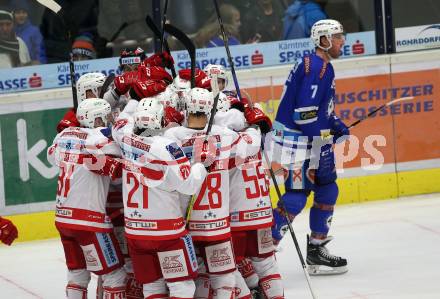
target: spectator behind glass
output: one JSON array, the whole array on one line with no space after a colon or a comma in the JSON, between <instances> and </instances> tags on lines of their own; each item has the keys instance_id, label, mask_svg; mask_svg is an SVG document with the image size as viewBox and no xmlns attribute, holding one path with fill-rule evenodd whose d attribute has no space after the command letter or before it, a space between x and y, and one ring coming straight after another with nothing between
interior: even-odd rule
<instances>
[{"instance_id":1,"label":"spectator behind glass","mask_svg":"<svg viewBox=\"0 0 440 299\"><path fill-rule=\"evenodd\" d=\"M242 41L248 43L265 42L277 40L281 40L283 10L278 0L277 1L267 0L257 0L257 5L253 5L243 13L243 24L245 24L242 29Z\"/></svg>"},{"instance_id":2,"label":"spectator behind glass","mask_svg":"<svg viewBox=\"0 0 440 299\"><path fill-rule=\"evenodd\" d=\"M83 34L75 38L74 43L73 41L72 48L73 60L76 61L85 60L96 59L96 52L93 41L93 37L88 33L83 33Z\"/></svg>"},{"instance_id":3,"label":"spectator behind glass","mask_svg":"<svg viewBox=\"0 0 440 299\"><path fill-rule=\"evenodd\" d=\"M17 37L14 31L13 15L9 12L4 10L0 10L0 68L8 68L12 67L23 66L29 64L31 59L26 45L24 41L21 38Z\"/></svg>"},{"instance_id":4,"label":"spectator behind glass","mask_svg":"<svg viewBox=\"0 0 440 299\"><path fill-rule=\"evenodd\" d=\"M284 40L289 39L306 38L310 37L310 31L313 24L322 19L326 19L327 17L326 13L322 10L327 1L325 0L316 1L312 0L297 0L287 8L284 19L283 38Z\"/></svg>"},{"instance_id":5,"label":"spectator behind glass","mask_svg":"<svg viewBox=\"0 0 440 299\"><path fill-rule=\"evenodd\" d=\"M204 26L198 31L194 37L194 41L197 47L215 47L224 46L224 44L221 33L216 14L214 12L214 15L210 17L205 26ZM241 24L240 17L240 13L238 9L234 6L230 4L222 4L219 9L221 14L226 33L228 37L228 44L231 46L240 44L240 35L239 31Z\"/></svg>"},{"instance_id":6,"label":"spectator behind glass","mask_svg":"<svg viewBox=\"0 0 440 299\"><path fill-rule=\"evenodd\" d=\"M33 64L46 63L47 61L45 53L43 38L38 27L37 27L30 23L28 12L30 11L28 2L25 0L15 0L13 3L13 11L15 22L15 34L19 37L25 42L27 47Z\"/></svg>"}]
</instances>

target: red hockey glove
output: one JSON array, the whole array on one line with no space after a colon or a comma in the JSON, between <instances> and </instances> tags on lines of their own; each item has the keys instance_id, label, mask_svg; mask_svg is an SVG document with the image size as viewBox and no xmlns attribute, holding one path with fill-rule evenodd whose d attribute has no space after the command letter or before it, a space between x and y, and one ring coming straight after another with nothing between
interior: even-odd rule
<instances>
[{"instance_id":1,"label":"red hockey glove","mask_svg":"<svg viewBox=\"0 0 440 299\"><path fill-rule=\"evenodd\" d=\"M244 113L246 120L249 124L254 124L259 126L262 133L265 134L271 131L272 125L271 121L267 115L265 115L261 108L256 104L254 106L252 110L249 105L245 103L244 108L245 108Z\"/></svg>"},{"instance_id":2,"label":"red hockey glove","mask_svg":"<svg viewBox=\"0 0 440 299\"><path fill-rule=\"evenodd\" d=\"M109 156L105 156L101 158L98 158L97 163L102 163L102 167L98 169L93 169L97 167L91 167L91 171L99 175L104 176L108 176L113 180L117 179L122 177L122 163L116 158ZM99 159L103 159L102 161ZM95 166L95 164L92 165Z\"/></svg>"},{"instance_id":3,"label":"red hockey glove","mask_svg":"<svg viewBox=\"0 0 440 299\"><path fill-rule=\"evenodd\" d=\"M139 72L138 76L139 80L143 81L148 80L160 81L162 80L168 82L166 83L171 83L173 80L171 76L164 68L157 66L149 67L142 65L138 67L138 72Z\"/></svg>"},{"instance_id":4,"label":"red hockey glove","mask_svg":"<svg viewBox=\"0 0 440 299\"><path fill-rule=\"evenodd\" d=\"M130 72L126 72L122 75L118 76L115 77L114 82L116 92L120 95L127 93L132 86L137 80L139 74L135 71L128 71Z\"/></svg>"},{"instance_id":5,"label":"red hockey glove","mask_svg":"<svg viewBox=\"0 0 440 299\"><path fill-rule=\"evenodd\" d=\"M9 246L11 245L14 240L18 237L18 232L16 226L9 220L0 217L0 241Z\"/></svg>"},{"instance_id":6,"label":"red hockey glove","mask_svg":"<svg viewBox=\"0 0 440 299\"><path fill-rule=\"evenodd\" d=\"M135 83L130 91L130 96L134 99L139 101L143 98L150 97L154 96L161 92L162 92L166 89L167 85L164 81L158 81L148 80L146 81L138 81Z\"/></svg>"},{"instance_id":7,"label":"red hockey glove","mask_svg":"<svg viewBox=\"0 0 440 299\"><path fill-rule=\"evenodd\" d=\"M56 128L57 132L59 133L68 127L79 127L80 125L79 121L77 120L76 115L74 108L70 108L65 114L63 118L58 124Z\"/></svg>"},{"instance_id":8,"label":"red hockey glove","mask_svg":"<svg viewBox=\"0 0 440 299\"><path fill-rule=\"evenodd\" d=\"M228 96L227 96L230 102L230 107L238 110L242 112L244 112L244 103L237 98L236 97Z\"/></svg>"},{"instance_id":9,"label":"red hockey glove","mask_svg":"<svg viewBox=\"0 0 440 299\"><path fill-rule=\"evenodd\" d=\"M195 83L196 87L202 88L206 89L211 90L211 79L201 70L196 68L195 73ZM189 69L184 69L179 71L179 77L186 80L190 81L191 79L191 70Z\"/></svg>"},{"instance_id":10,"label":"red hockey glove","mask_svg":"<svg viewBox=\"0 0 440 299\"><path fill-rule=\"evenodd\" d=\"M180 125L183 123L184 117L182 113L182 112L177 111L176 109L170 106L168 106L164 108L164 123L165 127L169 125L171 123L176 123Z\"/></svg>"},{"instance_id":11,"label":"red hockey glove","mask_svg":"<svg viewBox=\"0 0 440 299\"><path fill-rule=\"evenodd\" d=\"M149 57L144 60L144 62L145 66L150 67L157 66L166 68L171 69L172 65L174 65L174 61L172 56L167 52L163 51L165 52L160 53L156 53Z\"/></svg>"}]
</instances>

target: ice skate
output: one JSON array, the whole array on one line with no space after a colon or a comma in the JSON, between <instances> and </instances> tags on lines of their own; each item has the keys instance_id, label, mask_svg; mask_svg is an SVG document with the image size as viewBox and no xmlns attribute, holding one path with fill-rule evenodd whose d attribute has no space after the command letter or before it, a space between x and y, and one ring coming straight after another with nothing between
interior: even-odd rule
<instances>
[{"instance_id":1,"label":"ice skate","mask_svg":"<svg viewBox=\"0 0 440 299\"><path fill-rule=\"evenodd\" d=\"M309 236L307 236L308 243L307 246L307 257L306 261L308 266L308 271L310 275L327 275L342 274L348 271L347 264L347 260L341 257L335 256L329 253L328 249L324 246L332 240L332 237L327 237L323 243L319 245L315 245L311 244L309 240Z\"/></svg>"}]
</instances>

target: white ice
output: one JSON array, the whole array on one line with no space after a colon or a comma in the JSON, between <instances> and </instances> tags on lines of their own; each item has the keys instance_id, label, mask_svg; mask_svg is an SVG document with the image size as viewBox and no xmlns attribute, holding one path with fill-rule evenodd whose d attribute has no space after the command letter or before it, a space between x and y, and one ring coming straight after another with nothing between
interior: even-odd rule
<instances>
[{"instance_id":1,"label":"white ice","mask_svg":"<svg viewBox=\"0 0 440 299\"><path fill-rule=\"evenodd\" d=\"M319 277L310 277L318 298L341 299L378 299L399 298L440 299L440 195L436 194L369 203L337 206L333 222L332 231L335 238L328 246L331 252L347 258L349 263L349 271L343 275ZM64 257L60 240L49 240L14 244L10 247L0 246L0 298L64 298L64 290L66 279ZM286 299L304 298L311 298L301 266L290 235L286 235L281 244L282 250L277 256L284 281ZM294 221L294 228L299 240L303 254L305 253L305 237L308 230L308 210ZM93 277L89 290L89 298L95 298L96 277Z\"/></svg>"}]
</instances>

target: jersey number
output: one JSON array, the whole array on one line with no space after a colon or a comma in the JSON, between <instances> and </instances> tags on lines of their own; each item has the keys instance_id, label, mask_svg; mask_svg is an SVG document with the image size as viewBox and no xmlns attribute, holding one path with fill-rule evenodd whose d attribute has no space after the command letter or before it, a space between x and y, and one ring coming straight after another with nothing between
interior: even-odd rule
<instances>
[{"instance_id":1,"label":"jersey number","mask_svg":"<svg viewBox=\"0 0 440 299\"><path fill-rule=\"evenodd\" d=\"M148 207L148 187L140 183L138 179L134 173L130 172L128 172L126 178L126 182L129 186L133 180L133 186L129 192L128 193L127 207L132 208L139 208L139 204L137 202L133 202L133 196L137 191L139 189L139 185L143 186L142 187L142 204L141 208L143 209L147 209Z\"/></svg>"},{"instance_id":2,"label":"jersey number","mask_svg":"<svg viewBox=\"0 0 440 299\"><path fill-rule=\"evenodd\" d=\"M61 171L61 172L58 177L58 180L57 195L66 198L70 190L70 180L72 176L74 169L74 165L72 164L64 164L60 167Z\"/></svg>"},{"instance_id":3,"label":"jersey number","mask_svg":"<svg viewBox=\"0 0 440 299\"><path fill-rule=\"evenodd\" d=\"M318 85L311 85L312 94L312 98L315 98L318 88Z\"/></svg>"},{"instance_id":4,"label":"jersey number","mask_svg":"<svg viewBox=\"0 0 440 299\"><path fill-rule=\"evenodd\" d=\"M268 195L269 193L269 182L266 176L262 170L262 168L261 164L256 167L256 174L254 175L250 175L248 174L246 169L242 169L242 174L243 178L246 183L251 182L253 183L255 192L252 192L252 188L248 187L247 186L245 190L247 199L253 199L263 197ZM262 179L265 183L260 185Z\"/></svg>"},{"instance_id":5,"label":"jersey number","mask_svg":"<svg viewBox=\"0 0 440 299\"><path fill-rule=\"evenodd\" d=\"M202 185L199 193L194 204L194 210L205 210L221 208L222 204L222 200L220 188L221 186L221 174L217 172L218 173L209 173L204 181ZM202 203L202 199L204 199L205 192L207 192L208 204Z\"/></svg>"}]
</instances>

